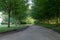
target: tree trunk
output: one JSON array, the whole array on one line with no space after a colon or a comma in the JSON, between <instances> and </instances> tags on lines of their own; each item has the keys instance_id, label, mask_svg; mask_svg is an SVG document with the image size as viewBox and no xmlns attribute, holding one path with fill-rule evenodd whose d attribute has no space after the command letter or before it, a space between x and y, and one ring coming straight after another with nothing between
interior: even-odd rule
<instances>
[{"instance_id":1,"label":"tree trunk","mask_svg":"<svg viewBox=\"0 0 60 40\"><path fill-rule=\"evenodd\" d=\"M17 26L17 19L15 17L15 26Z\"/></svg>"},{"instance_id":2,"label":"tree trunk","mask_svg":"<svg viewBox=\"0 0 60 40\"><path fill-rule=\"evenodd\" d=\"M8 13L8 27L10 27L10 10Z\"/></svg>"},{"instance_id":3,"label":"tree trunk","mask_svg":"<svg viewBox=\"0 0 60 40\"><path fill-rule=\"evenodd\" d=\"M58 24L58 9L57 7L56 18L56 24Z\"/></svg>"}]
</instances>

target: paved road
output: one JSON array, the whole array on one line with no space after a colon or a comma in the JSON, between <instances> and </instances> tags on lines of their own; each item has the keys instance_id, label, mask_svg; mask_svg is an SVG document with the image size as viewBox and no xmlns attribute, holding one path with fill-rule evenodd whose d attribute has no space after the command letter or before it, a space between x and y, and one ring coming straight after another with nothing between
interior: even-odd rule
<instances>
[{"instance_id":1,"label":"paved road","mask_svg":"<svg viewBox=\"0 0 60 40\"><path fill-rule=\"evenodd\" d=\"M44 28L39 26L30 26L29 28L23 31L13 33L9 33L2 36L0 36L0 40L60 40L60 34L57 33L49 29Z\"/></svg>"}]
</instances>

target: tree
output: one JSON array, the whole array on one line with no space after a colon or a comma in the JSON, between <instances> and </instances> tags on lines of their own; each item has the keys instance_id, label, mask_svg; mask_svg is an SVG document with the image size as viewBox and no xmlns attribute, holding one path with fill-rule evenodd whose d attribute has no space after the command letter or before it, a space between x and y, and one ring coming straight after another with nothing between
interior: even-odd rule
<instances>
[{"instance_id":1,"label":"tree","mask_svg":"<svg viewBox=\"0 0 60 40\"><path fill-rule=\"evenodd\" d=\"M11 1L13 0L0 0L0 5L1 11L5 11L8 15L8 27L10 27L10 14L12 5Z\"/></svg>"},{"instance_id":2,"label":"tree","mask_svg":"<svg viewBox=\"0 0 60 40\"><path fill-rule=\"evenodd\" d=\"M60 8L59 4L60 6L60 0L34 0L35 5L33 9L32 17L35 19L40 20L46 20L46 18L48 23L50 22L48 21L52 18L55 18L56 16L56 23L58 23L58 18L59 16L57 15L60 15L59 12Z\"/></svg>"},{"instance_id":3,"label":"tree","mask_svg":"<svg viewBox=\"0 0 60 40\"><path fill-rule=\"evenodd\" d=\"M13 8L12 9L11 16L14 17L16 22L15 21L16 25L18 20L20 24L21 20L25 19L26 17L27 6L26 5L25 6L26 2L22 0L15 0L13 3Z\"/></svg>"},{"instance_id":4,"label":"tree","mask_svg":"<svg viewBox=\"0 0 60 40\"><path fill-rule=\"evenodd\" d=\"M25 8L25 4L24 0L0 0L0 7L1 11L5 11L8 15L8 27L10 27L10 17L12 12L12 16L16 17L16 19L20 19L23 15L24 14L26 9L25 10L26 6Z\"/></svg>"}]
</instances>

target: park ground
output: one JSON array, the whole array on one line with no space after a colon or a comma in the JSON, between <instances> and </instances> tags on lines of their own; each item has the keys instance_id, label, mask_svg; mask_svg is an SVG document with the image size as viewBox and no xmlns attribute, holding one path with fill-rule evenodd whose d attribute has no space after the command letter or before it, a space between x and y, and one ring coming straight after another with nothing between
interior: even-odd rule
<instances>
[{"instance_id":1,"label":"park ground","mask_svg":"<svg viewBox=\"0 0 60 40\"><path fill-rule=\"evenodd\" d=\"M60 40L60 34L51 30L52 29L48 29L40 26L32 25L30 25L29 28L25 29L27 30L22 31L14 32L2 34L0 34L0 40Z\"/></svg>"}]
</instances>

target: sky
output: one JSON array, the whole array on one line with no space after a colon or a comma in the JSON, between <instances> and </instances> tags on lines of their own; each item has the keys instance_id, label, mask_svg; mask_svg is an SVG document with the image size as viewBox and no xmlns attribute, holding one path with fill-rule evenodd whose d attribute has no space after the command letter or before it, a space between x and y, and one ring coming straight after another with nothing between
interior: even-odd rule
<instances>
[{"instance_id":1,"label":"sky","mask_svg":"<svg viewBox=\"0 0 60 40\"><path fill-rule=\"evenodd\" d=\"M33 2L32 4L32 0L28 0L29 8L30 9L31 9Z\"/></svg>"},{"instance_id":2,"label":"sky","mask_svg":"<svg viewBox=\"0 0 60 40\"><path fill-rule=\"evenodd\" d=\"M0 12L0 16L2 13L3 12Z\"/></svg>"},{"instance_id":3,"label":"sky","mask_svg":"<svg viewBox=\"0 0 60 40\"><path fill-rule=\"evenodd\" d=\"M0 12L0 26L3 20L2 16L2 12Z\"/></svg>"}]
</instances>

